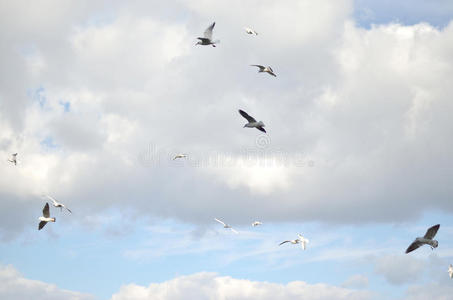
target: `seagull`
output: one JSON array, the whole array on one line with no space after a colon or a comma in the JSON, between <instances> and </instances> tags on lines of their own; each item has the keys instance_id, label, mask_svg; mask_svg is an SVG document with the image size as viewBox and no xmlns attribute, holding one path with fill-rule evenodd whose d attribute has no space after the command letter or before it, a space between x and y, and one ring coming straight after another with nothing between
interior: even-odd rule
<instances>
[{"instance_id":1,"label":"seagull","mask_svg":"<svg viewBox=\"0 0 453 300\"><path fill-rule=\"evenodd\" d=\"M265 67L261 65L252 65L250 66L255 66L259 68L259 71L257 72L265 72L275 77L277 76L274 73L274 72L270 66L266 67Z\"/></svg>"},{"instance_id":2,"label":"seagull","mask_svg":"<svg viewBox=\"0 0 453 300\"><path fill-rule=\"evenodd\" d=\"M254 118L249 115L244 111L239 109L239 113L246 119L247 119L248 123L244 125L244 129L246 127L251 128L255 128L265 133L266 133L266 130L264 128L265 126L263 122L261 121L257 122Z\"/></svg>"},{"instance_id":3,"label":"seagull","mask_svg":"<svg viewBox=\"0 0 453 300\"><path fill-rule=\"evenodd\" d=\"M179 158L185 158L188 156L185 154L178 154L172 159L175 160Z\"/></svg>"},{"instance_id":4,"label":"seagull","mask_svg":"<svg viewBox=\"0 0 453 300\"><path fill-rule=\"evenodd\" d=\"M307 249L306 248L306 244L309 243L309 240L305 238L300 234L298 234L298 237L300 238L293 240L287 240L280 243L279 246L285 243L298 244L300 243L302 247L303 250Z\"/></svg>"},{"instance_id":5,"label":"seagull","mask_svg":"<svg viewBox=\"0 0 453 300\"><path fill-rule=\"evenodd\" d=\"M49 209L49 205L47 202L43 209L43 216L38 218L41 222L39 224L38 230L41 230L47 223L48 222L55 222L56 220L56 218L50 218Z\"/></svg>"},{"instance_id":6,"label":"seagull","mask_svg":"<svg viewBox=\"0 0 453 300\"><path fill-rule=\"evenodd\" d=\"M258 221L254 221L252 224L253 227L257 227L256 226L262 225L262 222Z\"/></svg>"},{"instance_id":7,"label":"seagull","mask_svg":"<svg viewBox=\"0 0 453 300\"><path fill-rule=\"evenodd\" d=\"M216 218L215 217L215 221L216 221L222 224L224 228L229 229L227 228L231 229L231 231L237 234L239 233L230 226L231 225L226 224L220 220Z\"/></svg>"},{"instance_id":8,"label":"seagull","mask_svg":"<svg viewBox=\"0 0 453 300\"><path fill-rule=\"evenodd\" d=\"M258 34L257 32L250 28L246 27L244 27L245 30L247 34L253 35L257 36Z\"/></svg>"},{"instance_id":9,"label":"seagull","mask_svg":"<svg viewBox=\"0 0 453 300\"><path fill-rule=\"evenodd\" d=\"M52 201L54 203L52 203L54 207L59 207L61 212L63 208L64 208L71 213L73 212L69 209L63 204L58 202L53 198L51 196L45 195L45 197L46 197Z\"/></svg>"},{"instance_id":10,"label":"seagull","mask_svg":"<svg viewBox=\"0 0 453 300\"><path fill-rule=\"evenodd\" d=\"M15 164L13 165L17 165L17 157L18 153L13 153L15 154L12 154L10 159L7 160L10 162Z\"/></svg>"},{"instance_id":11,"label":"seagull","mask_svg":"<svg viewBox=\"0 0 453 300\"><path fill-rule=\"evenodd\" d=\"M435 236L440 226L440 223L429 228L423 237L417 237L411 245L407 248L406 253L408 253L416 249L425 244L426 244L430 245L432 250L438 247L438 241L433 239Z\"/></svg>"},{"instance_id":12,"label":"seagull","mask_svg":"<svg viewBox=\"0 0 453 300\"><path fill-rule=\"evenodd\" d=\"M213 41L212 39L212 35L213 29L215 25L215 22L214 22L206 29L204 33L204 37L198 37L197 39L201 40L197 42L196 45L212 45L213 47L217 47L216 46L215 44L221 42L218 40Z\"/></svg>"},{"instance_id":13,"label":"seagull","mask_svg":"<svg viewBox=\"0 0 453 300\"><path fill-rule=\"evenodd\" d=\"M453 265L451 264L450 263L448 270L448 271L450 278L453 278Z\"/></svg>"}]
</instances>

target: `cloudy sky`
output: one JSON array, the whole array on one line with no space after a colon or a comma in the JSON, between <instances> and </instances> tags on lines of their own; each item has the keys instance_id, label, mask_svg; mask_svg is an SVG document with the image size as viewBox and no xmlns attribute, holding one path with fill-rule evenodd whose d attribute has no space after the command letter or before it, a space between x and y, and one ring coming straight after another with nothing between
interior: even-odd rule
<instances>
[{"instance_id":1,"label":"cloudy sky","mask_svg":"<svg viewBox=\"0 0 453 300\"><path fill-rule=\"evenodd\" d=\"M4 1L0 2L0 211L0 299L36 299L160 299L358 299L448 299L453 294L453 283L446 270L453 261L453 126L451 120L453 109L453 1L400 0L396 1L350 0L289 0L284 2L267 0L92 1ZM423 235L428 227L440 222L439 247L433 251L427 245L408 255L403 252L416 236ZM50 207L56 221L37 231L38 219L46 202L42 195L48 194L68 205L73 214ZM236 111L241 108L265 123L268 134L242 127L246 121ZM222 42L216 47L194 45L207 26L215 21L214 37ZM310 240L306 252L291 244L277 246L281 241L296 238L299 232ZM278 77L260 73L251 64L271 65ZM214 221L215 217L225 220L240 232L237 236ZM19 152L17 167L6 161L14 152ZM255 28L259 36L246 35L244 26ZM173 161L173 155L186 152L189 158ZM261 220L263 225L252 229L251 222Z\"/></svg>"}]
</instances>

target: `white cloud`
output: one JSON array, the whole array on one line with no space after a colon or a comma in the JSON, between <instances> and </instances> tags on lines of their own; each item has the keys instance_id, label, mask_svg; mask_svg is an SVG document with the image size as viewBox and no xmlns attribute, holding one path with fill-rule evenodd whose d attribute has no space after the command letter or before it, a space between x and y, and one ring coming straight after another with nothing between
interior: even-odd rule
<instances>
[{"instance_id":1,"label":"white cloud","mask_svg":"<svg viewBox=\"0 0 453 300\"><path fill-rule=\"evenodd\" d=\"M121 287L120 291L112 296L111 300L127 300L154 299L159 300L184 299L228 299L232 300L259 299L304 299L320 300L325 299L370 299L372 294L366 291L360 291L354 290L322 284L309 284L302 281L296 281L285 284L252 281L232 278L227 276L219 276L214 273L208 273L204 272L191 275L178 277L169 281L161 283L152 283L148 287L131 284Z\"/></svg>"},{"instance_id":2,"label":"white cloud","mask_svg":"<svg viewBox=\"0 0 453 300\"><path fill-rule=\"evenodd\" d=\"M74 300L95 299L90 295L58 288L56 285L46 283L36 280L32 280L25 278L12 266L0 266L0 299L17 300L27 300L31 299L38 300Z\"/></svg>"}]
</instances>

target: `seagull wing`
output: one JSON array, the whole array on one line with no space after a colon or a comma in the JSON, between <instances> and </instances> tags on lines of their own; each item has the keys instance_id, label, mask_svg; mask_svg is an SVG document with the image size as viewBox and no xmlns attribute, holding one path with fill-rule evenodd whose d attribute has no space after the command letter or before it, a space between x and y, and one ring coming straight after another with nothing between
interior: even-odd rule
<instances>
[{"instance_id":1,"label":"seagull wing","mask_svg":"<svg viewBox=\"0 0 453 300\"><path fill-rule=\"evenodd\" d=\"M239 111L239 112L243 117L247 119L247 121L251 123L252 122L256 122L256 120L245 112L246 111L240 110Z\"/></svg>"},{"instance_id":2,"label":"seagull wing","mask_svg":"<svg viewBox=\"0 0 453 300\"><path fill-rule=\"evenodd\" d=\"M250 66L255 66L259 68L260 70L264 70L266 68L264 66L260 65L252 65Z\"/></svg>"},{"instance_id":3,"label":"seagull wing","mask_svg":"<svg viewBox=\"0 0 453 300\"><path fill-rule=\"evenodd\" d=\"M265 133L266 133L266 130L262 127L260 126L255 128L257 129Z\"/></svg>"},{"instance_id":4,"label":"seagull wing","mask_svg":"<svg viewBox=\"0 0 453 300\"><path fill-rule=\"evenodd\" d=\"M215 25L215 22L213 23L205 30L204 35L205 38L211 40L212 38L213 29Z\"/></svg>"},{"instance_id":5,"label":"seagull wing","mask_svg":"<svg viewBox=\"0 0 453 300\"><path fill-rule=\"evenodd\" d=\"M279 246L285 243L291 242L288 240L286 241L284 241L279 244Z\"/></svg>"},{"instance_id":6,"label":"seagull wing","mask_svg":"<svg viewBox=\"0 0 453 300\"><path fill-rule=\"evenodd\" d=\"M72 214L72 211L68 208L65 206L63 207Z\"/></svg>"},{"instance_id":7,"label":"seagull wing","mask_svg":"<svg viewBox=\"0 0 453 300\"><path fill-rule=\"evenodd\" d=\"M424 238L429 239L433 239L439 229L440 225L441 224L436 224L438 225L435 225L429 228L424 236Z\"/></svg>"},{"instance_id":8,"label":"seagull wing","mask_svg":"<svg viewBox=\"0 0 453 300\"><path fill-rule=\"evenodd\" d=\"M423 246L423 244L417 241L415 241L407 248L406 253L412 252L413 251L420 247L422 244Z\"/></svg>"},{"instance_id":9,"label":"seagull wing","mask_svg":"<svg viewBox=\"0 0 453 300\"><path fill-rule=\"evenodd\" d=\"M230 226L231 231L235 233L235 234L239 234L239 232L234 229L231 227Z\"/></svg>"},{"instance_id":10,"label":"seagull wing","mask_svg":"<svg viewBox=\"0 0 453 300\"><path fill-rule=\"evenodd\" d=\"M51 217L50 216L49 209L49 205L47 202L43 209L43 216L47 218Z\"/></svg>"},{"instance_id":11,"label":"seagull wing","mask_svg":"<svg viewBox=\"0 0 453 300\"><path fill-rule=\"evenodd\" d=\"M216 217L215 220L216 221L220 223L224 226L226 226L226 224L218 219Z\"/></svg>"},{"instance_id":12,"label":"seagull wing","mask_svg":"<svg viewBox=\"0 0 453 300\"><path fill-rule=\"evenodd\" d=\"M41 230L47 223L48 222L42 221L39 223L38 230Z\"/></svg>"},{"instance_id":13,"label":"seagull wing","mask_svg":"<svg viewBox=\"0 0 453 300\"><path fill-rule=\"evenodd\" d=\"M275 77L278 77L272 72L274 71L271 71L267 72L267 73Z\"/></svg>"},{"instance_id":14,"label":"seagull wing","mask_svg":"<svg viewBox=\"0 0 453 300\"><path fill-rule=\"evenodd\" d=\"M54 198L48 195L45 195L45 197L46 197L52 201L54 205L57 205L58 203Z\"/></svg>"}]
</instances>

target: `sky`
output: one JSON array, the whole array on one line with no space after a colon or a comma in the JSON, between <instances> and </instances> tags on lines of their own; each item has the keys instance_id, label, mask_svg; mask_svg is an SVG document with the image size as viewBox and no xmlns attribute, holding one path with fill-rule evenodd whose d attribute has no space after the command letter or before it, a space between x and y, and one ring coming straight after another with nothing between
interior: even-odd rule
<instances>
[{"instance_id":1,"label":"sky","mask_svg":"<svg viewBox=\"0 0 453 300\"><path fill-rule=\"evenodd\" d=\"M446 271L453 260L453 184L453 149L451 116L453 112L453 5L452 1L289 0L284 3L269 0L191 1L40 1L4 1L0 3L0 158L0 257L0 299L33 299L139 299L265 299L451 299L453 284ZM439 247L432 250L426 245L409 254L404 253L409 244L434 224L441 224L438 234ZM38 219L47 200L43 195L50 195L68 206L73 214L51 207L50 214L57 219L38 232ZM198 37L215 20L214 38L221 40L217 47L195 45ZM246 127L239 108L265 123L267 134ZM297 238L298 233L310 240L304 252L298 245L278 243ZM271 65L277 77L258 72L251 64ZM219 217L238 231L237 235L213 220ZM11 154L18 152L17 167L7 161ZM244 26L258 31L258 36L246 35ZM188 158L172 160L178 153L187 153ZM261 226L251 227L254 220L264 222Z\"/></svg>"}]
</instances>

